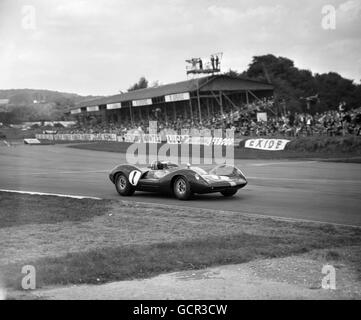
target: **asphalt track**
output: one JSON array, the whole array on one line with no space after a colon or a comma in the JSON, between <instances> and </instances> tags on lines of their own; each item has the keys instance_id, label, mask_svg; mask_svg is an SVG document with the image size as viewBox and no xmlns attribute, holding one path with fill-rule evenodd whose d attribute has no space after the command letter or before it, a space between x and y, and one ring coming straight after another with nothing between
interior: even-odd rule
<instances>
[{"instance_id":1,"label":"asphalt track","mask_svg":"<svg viewBox=\"0 0 361 320\"><path fill-rule=\"evenodd\" d=\"M308 161L264 160L235 160L236 165L248 176L249 184L245 189L240 190L235 197L228 199L219 194L196 196L191 200L186 202L179 201L171 197L157 194L139 193L126 199L143 202L157 203L198 208L205 208L277 217L308 220L358 226L361 226L361 164ZM14 147L0 147L0 189L54 193L115 199L120 199L109 179L108 172L116 165L125 162L125 154L84 150L68 148L64 145L34 146L18 145Z\"/></svg>"}]
</instances>

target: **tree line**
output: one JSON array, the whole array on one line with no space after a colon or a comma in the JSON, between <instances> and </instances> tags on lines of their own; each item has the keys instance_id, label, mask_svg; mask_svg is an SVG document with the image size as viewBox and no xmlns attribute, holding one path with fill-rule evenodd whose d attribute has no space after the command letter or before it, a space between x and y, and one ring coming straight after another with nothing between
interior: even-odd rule
<instances>
[{"instance_id":1,"label":"tree line","mask_svg":"<svg viewBox=\"0 0 361 320\"><path fill-rule=\"evenodd\" d=\"M307 110L306 98L313 96L318 96L311 105L310 113L321 112L337 109L340 103L345 102L348 109L361 107L361 84L357 84L352 80L344 78L336 72L332 72L321 74L314 74L309 70L305 70L297 68L292 60L284 57L277 57L268 53L268 55L254 56L246 71L240 73L230 69L227 74L232 76L272 83L275 87L275 103L278 105L286 104L287 110L294 112L302 112Z\"/></svg>"}]
</instances>

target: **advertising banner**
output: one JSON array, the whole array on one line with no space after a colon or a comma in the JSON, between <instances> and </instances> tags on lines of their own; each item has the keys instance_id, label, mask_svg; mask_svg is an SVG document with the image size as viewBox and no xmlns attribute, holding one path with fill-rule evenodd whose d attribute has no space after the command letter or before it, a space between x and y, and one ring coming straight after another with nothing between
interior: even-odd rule
<instances>
[{"instance_id":1,"label":"advertising banner","mask_svg":"<svg viewBox=\"0 0 361 320\"><path fill-rule=\"evenodd\" d=\"M186 144L199 145L203 145L207 146L214 145L233 146L234 144L234 139L230 138L212 137L194 137L187 135L167 135L167 143L170 144Z\"/></svg>"},{"instance_id":2,"label":"advertising banner","mask_svg":"<svg viewBox=\"0 0 361 320\"><path fill-rule=\"evenodd\" d=\"M42 140L53 140L53 136L55 135L52 134L37 134L35 135L37 139Z\"/></svg>"},{"instance_id":3,"label":"advertising banner","mask_svg":"<svg viewBox=\"0 0 361 320\"><path fill-rule=\"evenodd\" d=\"M135 107L148 105L152 105L152 99L145 99L141 100L133 100L132 102L132 106Z\"/></svg>"},{"instance_id":4,"label":"advertising banner","mask_svg":"<svg viewBox=\"0 0 361 320\"><path fill-rule=\"evenodd\" d=\"M41 144L41 142L37 139L24 139L24 143L26 144L33 145Z\"/></svg>"},{"instance_id":5,"label":"advertising banner","mask_svg":"<svg viewBox=\"0 0 361 320\"><path fill-rule=\"evenodd\" d=\"M100 111L99 110L99 106L89 106L91 107L87 107L87 111L90 112Z\"/></svg>"},{"instance_id":6,"label":"advertising banner","mask_svg":"<svg viewBox=\"0 0 361 320\"><path fill-rule=\"evenodd\" d=\"M75 109L74 109L69 112L72 114L77 114L81 113L81 109L79 108Z\"/></svg>"},{"instance_id":7,"label":"advertising banner","mask_svg":"<svg viewBox=\"0 0 361 320\"><path fill-rule=\"evenodd\" d=\"M165 96L165 101L168 102L172 102L188 100L190 99L190 95L189 92L184 92L186 93L180 93L176 94L168 95Z\"/></svg>"},{"instance_id":8,"label":"advertising banner","mask_svg":"<svg viewBox=\"0 0 361 320\"><path fill-rule=\"evenodd\" d=\"M113 103L111 104L107 104L106 109L109 110L120 109L122 107L121 103Z\"/></svg>"},{"instance_id":9,"label":"advertising banner","mask_svg":"<svg viewBox=\"0 0 361 320\"><path fill-rule=\"evenodd\" d=\"M133 143L148 143L155 144L163 142L160 135L152 134L126 134L123 136L123 140L124 142Z\"/></svg>"},{"instance_id":10,"label":"advertising banner","mask_svg":"<svg viewBox=\"0 0 361 320\"><path fill-rule=\"evenodd\" d=\"M268 121L267 114L268 113L262 112L258 112L257 115L257 122L266 122Z\"/></svg>"},{"instance_id":11,"label":"advertising banner","mask_svg":"<svg viewBox=\"0 0 361 320\"><path fill-rule=\"evenodd\" d=\"M141 134L139 133L125 134L122 136L118 136L115 134L106 134L38 134L37 133L36 138L40 140L70 141L113 141L133 143L146 143L157 144L162 143L162 135L154 134ZM230 146L234 145L234 138L225 138L208 136L206 137L195 136L185 135L166 135L166 142L169 144L176 144L203 145L208 146L213 145L226 146Z\"/></svg>"},{"instance_id":12,"label":"advertising banner","mask_svg":"<svg viewBox=\"0 0 361 320\"><path fill-rule=\"evenodd\" d=\"M275 151L282 151L290 141L291 140L279 139L250 139L245 142L245 148L258 149L258 150Z\"/></svg>"},{"instance_id":13,"label":"advertising banner","mask_svg":"<svg viewBox=\"0 0 361 320\"><path fill-rule=\"evenodd\" d=\"M104 133L102 134L38 134L37 133L36 138L40 140L48 140L67 141L117 141L117 135L115 134L110 134Z\"/></svg>"}]
</instances>

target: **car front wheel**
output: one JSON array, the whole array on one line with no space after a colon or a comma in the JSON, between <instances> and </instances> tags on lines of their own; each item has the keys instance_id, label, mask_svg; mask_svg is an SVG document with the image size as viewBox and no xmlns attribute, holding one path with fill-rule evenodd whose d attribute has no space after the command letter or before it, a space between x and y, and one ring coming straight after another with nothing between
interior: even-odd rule
<instances>
[{"instance_id":1,"label":"car front wheel","mask_svg":"<svg viewBox=\"0 0 361 320\"><path fill-rule=\"evenodd\" d=\"M127 177L123 174L119 174L116 178L116 180L115 184L117 192L122 196L130 196L134 194L135 190L133 186L130 183Z\"/></svg>"},{"instance_id":2,"label":"car front wheel","mask_svg":"<svg viewBox=\"0 0 361 320\"><path fill-rule=\"evenodd\" d=\"M191 191L191 187L187 179L183 177L179 177L175 182L173 186L174 193L177 199L182 200L187 200L191 197L192 193Z\"/></svg>"}]
</instances>

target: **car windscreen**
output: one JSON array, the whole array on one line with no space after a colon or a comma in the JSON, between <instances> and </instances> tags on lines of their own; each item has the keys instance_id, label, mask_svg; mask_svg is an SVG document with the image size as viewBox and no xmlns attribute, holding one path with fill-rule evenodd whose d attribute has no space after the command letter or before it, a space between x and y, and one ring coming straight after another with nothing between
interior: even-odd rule
<instances>
[{"instance_id":1,"label":"car windscreen","mask_svg":"<svg viewBox=\"0 0 361 320\"><path fill-rule=\"evenodd\" d=\"M235 167L227 165L222 165L217 167L212 170L211 170L210 174L212 174L220 176L233 176L238 174L237 170Z\"/></svg>"},{"instance_id":2,"label":"car windscreen","mask_svg":"<svg viewBox=\"0 0 361 320\"><path fill-rule=\"evenodd\" d=\"M205 170L198 167L192 167L190 168L198 174L201 175L206 175L208 174Z\"/></svg>"}]
</instances>

